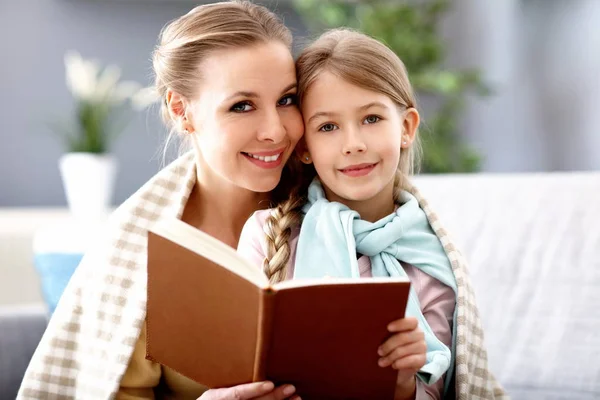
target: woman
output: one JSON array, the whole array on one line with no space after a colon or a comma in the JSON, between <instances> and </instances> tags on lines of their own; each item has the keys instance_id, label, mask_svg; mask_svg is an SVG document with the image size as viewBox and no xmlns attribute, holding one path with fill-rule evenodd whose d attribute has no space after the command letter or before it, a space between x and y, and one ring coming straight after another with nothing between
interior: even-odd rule
<instances>
[{"instance_id":1,"label":"woman","mask_svg":"<svg viewBox=\"0 0 600 400\"><path fill-rule=\"evenodd\" d=\"M84 258L68 286L31 361L18 395L18 399L64 398L99 399L119 398L126 399L154 398L155 393L173 398L206 399L283 399L292 396L294 389L290 384L275 388L272 383L264 382L217 390L209 390L166 368L145 359L146 267L146 229L163 216L174 215L235 248L244 223L255 210L268 207L287 192L278 182L288 183L286 163L303 132L303 123L295 102L296 82L294 63L290 50L291 34L278 18L265 8L246 1L233 1L200 6L169 24L162 33L153 58L157 89L163 99L162 113L173 133L178 133L191 143L193 150L170 165L145 184L112 215L104 241Z\"/></svg>"}]
</instances>

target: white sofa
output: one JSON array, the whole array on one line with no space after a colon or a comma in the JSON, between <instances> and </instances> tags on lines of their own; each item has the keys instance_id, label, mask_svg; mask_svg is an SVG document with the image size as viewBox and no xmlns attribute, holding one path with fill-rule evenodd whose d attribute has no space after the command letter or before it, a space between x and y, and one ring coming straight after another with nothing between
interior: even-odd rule
<instances>
[{"instance_id":1,"label":"white sofa","mask_svg":"<svg viewBox=\"0 0 600 400\"><path fill-rule=\"evenodd\" d=\"M18 208L0 208L0 306L30 304L42 304L43 300L39 286L39 280L34 268L33 259L33 240L36 231L47 226L56 224L68 219L68 212L66 208Z\"/></svg>"},{"instance_id":2,"label":"white sofa","mask_svg":"<svg viewBox=\"0 0 600 400\"><path fill-rule=\"evenodd\" d=\"M417 185L435 209L468 260L486 336L491 368L514 399L532 400L575 399L600 399L600 172L542 174L425 176L417 179Z\"/></svg>"},{"instance_id":3,"label":"white sofa","mask_svg":"<svg viewBox=\"0 0 600 400\"><path fill-rule=\"evenodd\" d=\"M415 180L450 232L470 263L470 269L485 330L491 368L515 400L600 399L600 269L600 173L550 174L421 176ZM37 341L19 333L19 329L40 332L39 323L45 318L39 312L36 319L28 313L28 324L22 317L17 324L13 313L4 325L10 326L11 338L0 329L0 353L12 351L16 354L0 354L0 360L12 360L4 366L0 364L0 393L14 393L16 364L23 368ZM27 292L37 290L37 281L27 281ZM31 254L12 255L13 259L26 260ZM28 253L23 241L31 240L21 236L20 250ZM29 341L21 346L15 342L24 338ZM1 369L11 368L12 377ZM0 328L4 324L0 312ZM3 388L3 383L14 388Z\"/></svg>"}]
</instances>

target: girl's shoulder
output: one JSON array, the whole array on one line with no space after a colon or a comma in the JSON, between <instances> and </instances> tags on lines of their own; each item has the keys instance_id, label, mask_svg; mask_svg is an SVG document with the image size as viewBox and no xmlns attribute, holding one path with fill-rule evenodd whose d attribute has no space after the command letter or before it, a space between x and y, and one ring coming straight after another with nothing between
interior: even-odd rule
<instances>
[{"instance_id":1,"label":"girl's shoulder","mask_svg":"<svg viewBox=\"0 0 600 400\"><path fill-rule=\"evenodd\" d=\"M274 209L273 208L268 208L270 209L256 210L250 218L255 224L262 226L266 223L267 218L270 216Z\"/></svg>"},{"instance_id":2,"label":"girl's shoulder","mask_svg":"<svg viewBox=\"0 0 600 400\"><path fill-rule=\"evenodd\" d=\"M249 236L256 236L265 239L265 227L267 220L271 215L274 210L273 207L269 209L257 210L253 214L247 221L244 227L242 236L248 237ZM289 241L295 245L300 231L300 226L294 226L291 230Z\"/></svg>"}]
</instances>

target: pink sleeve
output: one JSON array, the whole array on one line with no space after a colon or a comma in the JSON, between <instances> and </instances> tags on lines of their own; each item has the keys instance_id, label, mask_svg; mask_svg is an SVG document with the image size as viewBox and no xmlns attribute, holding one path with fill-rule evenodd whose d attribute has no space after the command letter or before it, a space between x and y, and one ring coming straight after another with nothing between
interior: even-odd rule
<instances>
[{"instance_id":1,"label":"pink sleeve","mask_svg":"<svg viewBox=\"0 0 600 400\"><path fill-rule=\"evenodd\" d=\"M254 213L246 222L242 230L238 244L237 252L253 264L255 264L258 268L262 268L264 258L266 254L265 243L265 235L263 230L263 226L269 214L270 210L261 210Z\"/></svg>"},{"instance_id":2,"label":"pink sleeve","mask_svg":"<svg viewBox=\"0 0 600 400\"><path fill-rule=\"evenodd\" d=\"M453 317L455 306L455 295L453 290L439 281L410 265L403 264L419 299L421 309L426 320L438 339L448 346L451 350L452 342L452 329ZM416 400L443 399L445 374L435 383L431 385L426 385L421 381L417 379L416 396Z\"/></svg>"}]
</instances>

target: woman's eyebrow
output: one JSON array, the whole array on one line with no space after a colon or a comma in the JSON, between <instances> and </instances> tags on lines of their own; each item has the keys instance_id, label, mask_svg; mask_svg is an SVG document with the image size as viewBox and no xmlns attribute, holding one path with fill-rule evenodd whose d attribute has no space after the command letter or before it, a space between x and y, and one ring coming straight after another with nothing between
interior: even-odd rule
<instances>
[{"instance_id":1,"label":"woman's eyebrow","mask_svg":"<svg viewBox=\"0 0 600 400\"><path fill-rule=\"evenodd\" d=\"M237 97L244 97L253 98L257 98L259 97L257 93L256 92L244 91L238 91L231 95L226 98L225 101L227 101Z\"/></svg>"},{"instance_id":2,"label":"woman's eyebrow","mask_svg":"<svg viewBox=\"0 0 600 400\"><path fill-rule=\"evenodd\" d=\"M231 95L226 98L225 101L228 101L234 98L239 97L256 98L260 97L256 92L248 91L237 91ZM293 89L297 88L297 83L293 83L289 85L281 92L285 93Z\"/></svg>"},{"instance_id":3,"label":"woman's eyebrow","mask_svg":"<svg viewBox=\"0 0 600 400\"><path fill-rule=\"evenodd\" d=\"M283 93L285 93L293 89L296 89L297 87L297 83L293 82L295 83L292 83L285 88L282 92Z\"/></svg>"}]
</instances>

